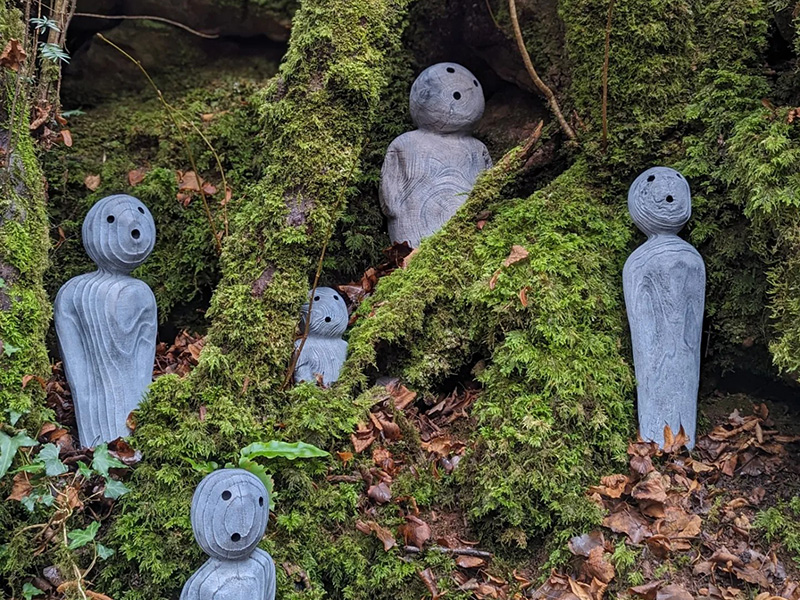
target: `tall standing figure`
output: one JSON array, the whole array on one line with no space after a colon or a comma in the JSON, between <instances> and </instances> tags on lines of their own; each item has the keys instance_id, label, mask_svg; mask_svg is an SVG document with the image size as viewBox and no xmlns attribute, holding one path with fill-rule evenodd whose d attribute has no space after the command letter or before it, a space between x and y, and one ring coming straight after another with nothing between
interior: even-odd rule
<instances>
[{"instance_id":1,"label":"tall standing figure","mask_svg":"<svg viewBox=\"0 0 800 600\"><path fill-rule=\"evenodd\" d=\"M191 523L196 542L210 558L187 580L179 600L274 600L276 588L275 565L270 555L257 547L265 532L269 515L269 496L264 484L254 474L242 469L222 469L213 472L203 479L194 493L191 509Z\"/></svg>"},{"instance_id":2,"label":"tall standing figure","mask_svg":"<svg viewBox=\"0 0 800 600\"><path fill-rule=\"evenodd\" d=\"M382 169L380 195L382 209L388 220L389 235L393 243L407 242L412 247L418 247L422 239L438 231L464 203L480 172L492 166L491 159L484 144L471 136L471 132L482 116L484 109L484 98L482 86L470 71L456 63L440 63L427 68L413 83L410 94L410 112L417 129L399 136L389 146Z\"/></svg>"},{"instance_id":3,"label":"tall standing figure","mask_svg":"<svg viewBox=\"0 0 800 600\"><path fill-rule=\"evenodd\" d=\"M89 210L82 227L83 247L99 269L70 279L59 291L54 306L55 326L67 380L71 389L81 445L89 447L129 435L126 418L140 403L152 378L157 331L157 311L155 297L147 284L130 276L130 272L145 261L153 249L155 241L155 225L150 212L138 199L127 195L113 195L100 200Z\"/></svg>"},{"instance_id":4,"label":"tall standing figure","mask_svg":"<svg viewBox=\"0 0 800 600\"><path fill-rule=\"evenodd\" d=\"M700 352L705 293L705 268L703 260L696 249L676 235L691 217L691 193L687 182L681 174L670 168L654 167L641 174L630 188L628 199L629 212L636 226L648 236L648 240L631 254L624 266L623 279L625 302L631 331L637 388L640 434L644 440L654 441L663 447L665 425L676 435L682 427L688 438L687 447L692 448L695 442L700 364Z\"/></svg>"}]
</instances>

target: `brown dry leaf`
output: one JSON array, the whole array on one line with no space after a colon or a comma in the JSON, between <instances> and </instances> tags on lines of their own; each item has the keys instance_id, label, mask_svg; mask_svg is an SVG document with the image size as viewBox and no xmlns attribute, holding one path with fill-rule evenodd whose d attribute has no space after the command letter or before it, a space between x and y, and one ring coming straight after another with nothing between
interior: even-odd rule
<instances>
[{"instance_id":1,"label":"brown dry leaf","mask_svg":"<svg viewBox=\"0 0 800 600\"><path fill-rule=\"evenodd\" d=\"M354 447L356 453L360 453L367 449L376 439L371 426L359 422L356 432L351 435L351 441Z\"/></svg>"},{"instance_id":2,"label":"brown dry leaf","mask_svg":"<svg viewBox=\"0 0 800 600\"><path fill-rule=\"evenodd\" d=\"M32 487L26 473L21 472L14 475L13 482L12 491L7 500L16 500L20 502L32 492Z\"/></svg>"},{"instance_id":3,"label":"brown dry leaf","mask_svg":"<svg viewBox=\"0 0 800 600\"><path fill-rule=\"evenodd\" d=\"M486 566L486 562L483 558L471 556L465 556L461 555L456 558L456 564L458 567L466 569L479 568Z\"/></svg>"},{"instance_id":4,"label":"brown dry leaf","mask_svg":"<svg viewBox=\"0 0 800 600\"><path fill-rule=\"evenodd\" d=\"M100 175L96 175L88 174L84 180L84 184L89 191L94 191L98 189L101 183L101 179Z\"/></svg>"},{"instance_id":5,"label":"brown dry leaf","mask_svg":"<svg viewBox=\"0 0 800 600\"><path fill-rule=\"evenodd\" d=\"M138 168L133 170L129 171L127 175L129 184L134 187L140 184L144 179L147 171L143 168Z\"/></svg>"},{"instance_id":6,"label":"brown dry leaf","mask_svg":"<svg viewBox=\"0 0 800 600\"><path fill-rule=\"evenodd\" d=\"M594 600L590 592L591 589L589 585L582 583L578 582L570 577L568 580L568 584L570 589L575 596L580 600Z\"/></svg>"},{"instance_id":7,"label":"brown dry leaf","mask_svg":"<svg viewBox=\"0 0 800 600\"><path fill-rule=\"evenodd\" d=\"M72 147L73 143L71 132L67 129L64 129L59 132L59 140L63 142L66 147Z\"/></svg>"},{"instance_id":8,"label":"brown dry leaf","mask_svg":"<svg viewBox=\"0 0 800 600\"><path fill-rule=\"evenodd\" d=\"M710 562L717 564L724 565L728 567L733 566L740 568L745 566L742 560L737 556L733 554L724 547L715 551L709 559Z\"/></svg>"},{"instance_id":9,"label":"brown dry leaf","mask_svg":"<svg viewBox=\"0 0 800 600\"><path fill-rule=\"evenodd\" d=\"M348 451L345 451L341 452L337 452L338 457L345 465L352 461L354 457L353 453Z\"/></svg>"},{"instance_id":10,"label":"brown dry leaf","mask_svg":"<svg viewBox=\"0 0 800 600\"><path fill-rule=\"evenodd\" d=\"M504 268L528 258L530 252L525 248L519 245L513 245L511 251L509 255L502 264Z\"/></svg>"},{"instance_id":11,"label":"brown dry leaf","mask_svg":"<svg viewBox=\"0 0 800 600\"><path fill-rule=\"evenodd\" d=\"M683 586L676 584L671 584L660 589L657 593L656 600L694 600L694 598Z\"/></svg>"},{"instance_id":12,"label":"brown dry leaf","mask_svg":"<svg viewBox=\"0 0 800 600\"><path fill-rule=\"evenodd\" d=\"M749 583L758 585L764 588L769 588L771 584L769 580L761 569L753 568L750 565L742 569L733 567L733 572L736 577L741 580Z\"/></svg>"},{"instance_id":13,"label":"brown dry leaf","mask_svg":"<svg viewBox=\"0 0 800 600\"><path fill-rule=\"evenodd\" d=\"M4 67L9 69L17 73L27 57L27 54L19 40L11 38L0 55L0 67Z\"/></svg>"},{"instance_id":14,"label":"brown dry leaf","mask_svg":"<svg viewBox=\"0 0 800 600\"><path fill-rule=\"evenodd\" d=\"M43 390L46 389L46 382L41 376L35 375L24 375L22 379L22 389L25 389L30 382L34 380L38 382L40 386Z\"/></svg>"},{"instance_id":15,"label":"brown dry leaf","mask_svg":"<svg viewBox=\"0 0 800 600\"><path fill-rule=\"evenodd\" d=\"M374 521L366 521L368 522L356 521L356 528L361 532L367 535L371 533L375 533L376 537L383 543L385 552L396 546L396 540L388 529L382 527Z\"/></svg>"},{"instance_id":16,"label":"brown dry leaf","mask_svg":"<svg viewBox=\"0 0 800 600\"><path fill-rule=\"evenodd\" d=\"M644 517L637 513L631 511L629 507L625 506L624 508L606 517L603 521L603 525L615 532L624 534L628 536L632 543L638 544L652 535L649 524Z\"/></svg>"},{"instance_id":17,"label":"brown dry leaf","mask_svg":"<svg viewBox=\"0 0 800 600\"><path fill-rule=\"evenodd\" d=\"M646 600L656 600L657 592L664 583L661 579L656 581L651 582L635 587L629 588L629 592L638 596Z\"/></svg>"},{"instance_id":18,"label":"brown dry leaf","mask_svg":"<svg viewBox=\"0 0 800 600\"><path fill-rule=\"evenodd\" d=\"M603 547L595 547L590 552L588 559L583 566L587 573L591 578L596 579L605 584L611 583L615 576L615 571L614 567L606 558L606 554Z\"/></svg>"},{"instance_id":19,"label":"brown dry leaf","mask_svg":"<svg viewBox=\"0 0 800 600\"><path fill-rule=\"evenodd\" d=\"M589 488L590 493L593 491L611 498L619 498L622 496L626 486L630 481L628 476L617 474L602 477L600 486L593 486Z\"/></svg>"},{"instance_id":20,"label":"brown dry leaf","mask_svg":"<svg viewBox=\"0 0 800 600\"><path fill-rule=\"evenodd\" d=\"M399 528L401 535L403 535L406 545L410 545L422 548L431 537L431 530L429 525L424 521L413 515L406 515L406 523Z\"/></svg>"},{"instance_id":21,"label":"brown dry leaf","mask_svg":"<svg viewBox=\"0 0 800 600\"><path fill-rule=\"evenodd\" d=\"M382 481L376 485L370 486L367 492L368 497L379 504L384 504L390 501L392 497L391 490L387 484Z\"/></svg>"},{"instance_id":22,"label":"brown dry leaf","mask_svg":"<svg viewBox=\"0 0 800 600\"><path fill-rule=\"evenodd\" d=\"M588 534L585 534L571 538L569 542L569 549L573 554L578 556L589 557L591 551L595 549L604 547L605 543L604 537L601 531L596 530Z\"/></svg>"},{"instance_id":23,"label":"brown dry leaf","mask_svg":"<svg viewBox=\"0 0 800 600\"><path fill-rule=\"evenodd\" d=\"M527 307L529 303L528 300L527 292L531 289L529 286L525 286L520 290L519 295L520 301L523 307Z\"/></svg>"},{"instance_id":24,"label":"brown dry leaf","mask_svg":"<svg viewBox=\"0 0 800 600\"><path fill-rule=\"evenodd\" d=\"M419 251L419 248L413 248L409 254L402 258L399 265L401 269L406 269L414 257Z\"/></svg>"},{"instance_id":25,"label":"brown dry leaf","mask_svg":"<svg viewBox=\"0 0 800 600\"><path fill-rule=\"evenodd\" d=\"M378 447L373 450L372 458L375 465L379 467L391 475L394 473L395 465L391 452L387 449L382 447Z\"/></svg>"},{"instance_id":26,"label":"brown dry leaf","mask_svg":"<svg viewBox=\"0 0 800 600\"><path fill-rule=\"evenodd\" d=\"M681 426L677 435L674 434L668 424L664 426L664 441L663 452L668 454L672 453L679 452L681 448L687 444L689 440L682 426Z\"/></svg>"},{"instance_id":27,"label":"brown dry leaf","mask_svg":"<svg viewBox=\"0 0 800 600\"><path fill-rule=\"evenodd\" d=\"M432 600L437 600L443 595L438 590L436 578L431 568L427 568L425 570L417 572L420 578L421 578L432 597Z\"/></svg>"},{"instance_id":28,"label":"brown dry leaf","mask_svg":"<svg viewBox=\"0 0 800 600\"><path fill-rule=\"evenodd\" d=\"M64 491L59 494L58 499L59 505L70 510L80 509L84 506L79 496L80 488L75 486L68 486Z\"/></svg>"},{"instance_id":29,"label":"brown dry leaf","mask_svg":"<svg viewBox=\"0 0 800 600\"><path fill-rule=\"evenodd\" d=\"M655 471L650 473L641 481L634 486L631 493L632 497L638 500L661 503L667 503L667 496L662 475Z\"/></svg>"},{"instance_id":30,"label":"brown dry leaf","mask_svg":"<svg viewBox=\"0 0 800 600\"><path fill-rule=\"evenodd\" d=\"M179 191L200 192L200 179L194 171L186 171L188 172L177 171L176 173L178 181Z\"/></svg>"}]
</instances>

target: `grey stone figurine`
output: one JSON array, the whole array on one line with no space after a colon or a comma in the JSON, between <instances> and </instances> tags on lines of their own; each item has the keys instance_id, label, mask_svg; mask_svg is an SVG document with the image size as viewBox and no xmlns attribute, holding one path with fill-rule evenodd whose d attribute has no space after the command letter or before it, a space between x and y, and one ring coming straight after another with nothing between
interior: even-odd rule
<instances>
[{"instance_id":1,"label":"grey stone figurine","mask_svg":"<svg viewBox=\"0 0 800 600\"><path fill-rule=\"evenodd\" d=\"M629 189L628 208L634 222L648 237L647 241L633 252L626 262L623 271L624 296L631 331L637 388L640 435L646 440L654 441L663 447L665 425L676 435L682 427L689 440L687 446L693 448L695 441L700 364L700 353L705 294L705 268L703 259L693 247L676 235L691 217L691 196L688 183L681 174L670 168L654 167L641 174Z\"/></svg>"},{"instance_id":2,"label":"grey stone figurine","mask_svg":"<svg viewBox=\"0 0 800 600\"><path fill-rule=\"evenodd\" d=\"M269 514L269 495L263 483L254 474L242 469L221 469L211 473L201 481L194 494L191 509L191 520L194 536L198 544L210 558L187 580L179 600L274 600L276 587L275 565L270 555L257 547L266 530Z\"/></svg>"},{"instance_id":3,"label":"grey stone figurine","mask_svg":"<svg viewBox=\"0 0 800 600\"><path fill-rule=\"evenodd\" d=\"M346 330L349 320L346 304L341 296L336 290L325 287L316 288L309 317L309 303L304 304L302 311L301 331L305 330L307 318L309 333L296 363L294 375L295 382L314 381L319 374L322 378L323 384L327 386L338 380L340 369L346 358L348 345L341 337ZM299 348L302 340L297 340L294 347Z\"/></svg>"},{"instance_id":4,"label":"grey stone figurine","mask_svg":"<svg viewBox=\"0 0 800 600\"><path fill-rule=\"evenodd\" d=\"M130 434L126 422L129 413L139 405L152 379L157 331L157 309L154 295L145 283L128 275L132 270L143 263L152 251L155 241L155 225L150 212L138 199L127 195L113 195L100 200L89 210L82 227L83 244L87 253L98 267L96 271L72 278L58 291L54 308L55 326L66 377L72 392L80 441L83 446L91 447Z\"/></svg>"},{"instance_id":5,"label":"grey stone figurine","mask_svg":"<svg viewBox=\"0 0 800 600\"><path fill-rule=\"evenodd\" d=\"M485 145L470 135L484 111L484 98L482 86L470 71L456 63L440 63L427 68L413 83L410 94L410 112L417 129L401 135L390 144L382 167L380 193L381 207L388 220L389 235L393 243L407 242L412 247L417 247L422 239L438 231L464 203L480 172L493 166Z\"/></svg>"}]
</instances>

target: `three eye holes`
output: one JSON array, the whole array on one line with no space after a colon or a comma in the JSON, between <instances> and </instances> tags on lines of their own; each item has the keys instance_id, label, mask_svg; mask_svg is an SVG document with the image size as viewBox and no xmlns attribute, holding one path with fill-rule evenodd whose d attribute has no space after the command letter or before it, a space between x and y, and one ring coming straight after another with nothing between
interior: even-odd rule
<instances>
[{"instance_id":1,"label":"three eye holes","mask_svg":"<svg viewBox=\"0 0 800 600\"><path fill-rule=\"evenodd\" d=\"M224 501L230 500L232 496L231 492L228 489L222 492L221 496ZM234 542L239 542L241 539L241 535L238 533L233 533L231 536L231 540ZM264 507L264 498L260 496L258 502L260 507Z\"/></svg>"},{"instance_id":2,"label":"three eye holes","mask_svg":"<svg viewBox=\"0 0 800 600\"><path fill-rule=\"evenodd\" d=\"M456 100L460 100L462 96L463 95L459 92L457 91L453 93L453 98ZM455 69L452 67L447 67L446 70L449 73L455 73ZM477 80L473 80L473 83L475 87L479 87L479 84Z\"/></svg>"},{"instance_id":3,"label":"three eye holes","mask_svg":"<svg viewBox=\"0 0 800 600\"><path fill-rule=\"evenodd\" d=\"M330 316L326 316L324 320L328 323L332 321ZM320 296L315 296L314 299L315 302L320 301ZM334 295L333 298L334 300L338 301L339 299L338 295Z\"/></svg>"},{"instance_id":4,"label":"three eye holes","mask_svg":"<svg viewBox=\"0 0 800 600\"><path fill-rule=\"evenodd\" d=\"M131 231L131 236L135 239L139 239L140 235L141 235L139 229L135 229ZM109 215L106 220L110 224L115 222L115 218L114 215ZM137 207L137 209L142 215L146 211L141 207Z\"/></svg>"},{"instance_id":5,"label":"three eye holes","mask_svg":"<svg viewBox=\"0 0 800 600\"><path fill-rule=\"evenodd\" d=\"M674 197L672 195L668 195L665 199L667 203L671 203L674 201ZM650 175L647 179L648 182L651 182L655 180L655 176L654 175Z\"/></svg>"}]
</instances>

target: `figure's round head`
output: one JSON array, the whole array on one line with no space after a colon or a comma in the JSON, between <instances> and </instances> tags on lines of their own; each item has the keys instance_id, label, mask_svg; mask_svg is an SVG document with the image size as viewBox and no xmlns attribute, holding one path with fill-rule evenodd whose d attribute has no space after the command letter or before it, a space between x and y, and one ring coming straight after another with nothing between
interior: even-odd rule
<instances>
[{"instance_id":1,"label":"figure's round head","mask_svg":"<svg viewBox=\"0 0 800 600\"><path fill-rule=\"evenodd\" d=\"M410 94L410 112L415 125L420 129L443 133L449 133L461 131L468 131L477 124L484 112L484 97L483 90L479 82L471 72L462 66L455 63L439 63L424 70L413 83Z\"/></svg>"},{"instance_id":2,"label":"figure's round head","mask_svg":"<svg viewBox=\"0 0 800 600\"><path fill-rule=\"evenodd\" d=\"M214 558L225 560L236 560L248 557L256 547L264 535L269 515L269 495L264 485L254 474L242 469L221 469L211 473L202 480L194 493L191 509L191 522L196 541L206 554Z\"/></svg>"},{"instance_id":3,"label":"figure's round head","mask_svg":"<svg viewBox=\"0 0 800 600\"><path fill-rule=\"evenodd\" d=\"M340 293L333 289L325 287L318 287L314 292L309 329L309 333L325 337L339 337L345 332L349 321L349 316L347 307ZM305 320L308 315L309 303L305 303L302 308L302 316L301 328L305 329Z\"/></svg>"},{"instance_id":4,"label":"figure's round head","mask_svg":"<svg viewBox=\"0 0 800 600\"><path fill-rule=\"evenodd\" d=\"M100 267L111 271L128 273L143 263L153 250L156 235L154 222L151 214L141 201L129 195L120 194L106 197L100 200L92 206L83 223L82 230L83 244L90 258Z\"/></svg>"},{"instance_id":5,"label":"figure's round head","mask_svg":"<svg viewBox=\"0 0 800 600\"><path fill-rule=\"evenodd\" d=\"M677 233L688 221L691 215L691 196L688 182L680 173L673 169L665 167L653 167L640 174L629 189L628 206L632 219L639 229L649 236L666 233Z\"/></svg>"}]
</instances>

